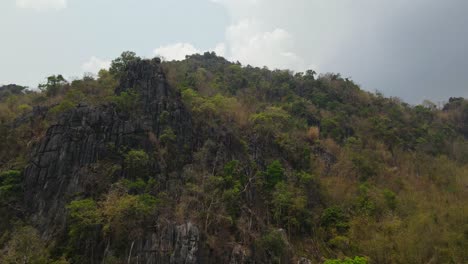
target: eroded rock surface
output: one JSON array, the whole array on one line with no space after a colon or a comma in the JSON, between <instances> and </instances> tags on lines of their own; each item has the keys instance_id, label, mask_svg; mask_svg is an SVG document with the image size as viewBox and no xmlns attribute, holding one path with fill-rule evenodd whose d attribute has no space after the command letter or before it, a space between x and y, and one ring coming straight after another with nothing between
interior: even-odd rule
<instances>
[{"instance_id":1,"label":"eroded rock surface","mask_svg":"<svg viewBox=\"0 0 468 264\"><path fill-rule=\"evenodd\" d=\"M54 234L63 232L66 218L65 205L77 196L87 195L94 186L88 186L90 182L95 182L99 180L91 178L100 176L87 173L82 173L85 168L111 155L109 147L119 148L151 150L154 146L150 140L149 134L159 137L164 130L170 128L177 137L174 151L181 165L188 160L190 152L184 151L191 148L191 118L182 103L179 94L167 84L158 61L143 60L132 63L121 80L121 84L116 90L116 94L131 90L139 94L137 115L130 118L124 113L119 112L116 106L112 104L108 104L96 107L81 105L62 115L58 123L51 126L44 137L35 147L31 156L30 163L25 171L25 199L29 213L34 223L43 234L44 238L51 238ZM153 168L156 175L160 169L159 164L154 164Z\"/></svg>"},{"instance_id":2,"label":"eroded rock surface","mask_svg":"<svg viewBox=\"0 0 468 264\"><path fill-rule=\"evenodd\" d=\"M182 103L180 93L169 86L162 71L158 60L138 60L129 64L120 81L120 86L116 88L116 96L125 92L138 94L138 107L127 113L123 112L116 104L109 103L98 106L79 105L61 116L58 122L50 127L43 138L33 149L29 164L25 170L25 200L28 212L34 224L45 239L50 241L62 237L67 229L67 204L76 199L98 197L101 186L110 186L112 180L108 183L101 173L93 173L93 169L103 160L111 159L113 164L123 162L115 150L122 149L142 149L151 154L158 146L157 140L168 128L175 134L176 140L171 146L174 167L153 161L151 165L151 173L164 188L171 188L170 182L182 181L182 170L184 165L191 162L191 153L198 147L206 145L204 140L192 125L191 116ZM131 263L155 264L160 263L186 264L205 263L217 263L214 258L226 263L247 263L246 253L240 249L234 249L232 255L213 257L209 251L204 249L203 238L197 226L189 221L183 224L172 222L161 224L161 221L155 221L155 226L148 226L146 232L127 246L126 253ZM240 145L227 132L210 136L222 143L212 146L217 156L230 161L229 155ZM113 242L95 241L97 248L93 250L92 257L97 264L109 254L108 247ZM114 177L113 181L119 178L126 177L125 170L120 169Z\"/></svg>"}]
</instances>

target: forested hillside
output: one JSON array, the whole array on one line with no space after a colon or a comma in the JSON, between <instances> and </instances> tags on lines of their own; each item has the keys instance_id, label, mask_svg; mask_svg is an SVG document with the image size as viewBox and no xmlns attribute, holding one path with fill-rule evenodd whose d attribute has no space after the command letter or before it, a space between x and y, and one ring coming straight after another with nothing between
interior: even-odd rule
<instances>
[{"instance_id":1,"label":"forested hillside","mask_svg":"<svg viewBox=\"0 0 468 264\"><path fill-rule=\"evenodd\" d=\"M441 108L428 101L416 106L406 104L402 100L364 91L353 81L334 73L318 74L311 70L303 73L252 67L230 62L212 53L188 56L184 61L167 61L141 59L131 52L124 52L108 70L101 70L97 76L86 75L81 79L68 81L61 75L49 76L38 92L16 85L0 86L0 263L7 263L265 263L406 263L468 263L468 99L451 97Z\"/></svg>"}]
</instances>

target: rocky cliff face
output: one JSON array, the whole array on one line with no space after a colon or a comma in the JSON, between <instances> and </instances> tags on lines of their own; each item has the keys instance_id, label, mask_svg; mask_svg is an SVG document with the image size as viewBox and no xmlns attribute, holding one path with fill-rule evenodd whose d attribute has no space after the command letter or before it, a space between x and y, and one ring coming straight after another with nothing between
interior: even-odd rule
<instances>
[{"instance_id":1,"label":"rocky cliff face","mask_svg":"<svg viewBox=\"0 0 468 264\"><path fill-rule=\"evenodd\" d=\"M201 261L199 249L200 233L198 228L190 222L180 225L178 225L171 223L156 226L155 229L150 232L146 233L146 236L135 242L130 248L129 258L132 263L159 264L157 263L186 264L191 264L202 263Z\"/></svg>"},{"instance_id":2,"label":"rocky cliff face","mask_svg":"<svg viewBox=\"0 0 468 264\"><path fill-rule=\"evenodd\" d=\"M49 240L58 237L66 231L66 205L76 197L87 197L96 191L96 183L102 175L90 173L88 169L101 160L112 155L109 145L119 148L151 150L155 148L154 137L159 137L164 130L170 128L177 138L172 150L181 164L190 160L190 150L192 146L192 135L191 118L181 102L180 95L167 84L158 60L141 60L131 63L120 81L120 85L116 90L116 94L132 90L138 94L138 115L130 118L113 104L108 104L96 107L81 105L62 115L57 124L51 126L44 137L34 148L29 165L25 171L25 201L33 223L42 233L43 237ZM197 256L199 236L198 228L190 223L178 226L173 223L155 230L148 230L147 235L132 245L131 255L137 257L139 263L197 263ZM161 164L152 164L155 175L165 182L169 174Z\"/></svg>"}]
</instances>

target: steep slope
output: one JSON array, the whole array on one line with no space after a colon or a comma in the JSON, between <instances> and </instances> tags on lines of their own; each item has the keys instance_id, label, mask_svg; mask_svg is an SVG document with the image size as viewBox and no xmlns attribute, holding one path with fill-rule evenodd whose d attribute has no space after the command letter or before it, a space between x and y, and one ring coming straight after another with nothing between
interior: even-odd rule
<instances>
[{"instance_id":1,"label":"steep slope","mask_svg":"<svg viewBox=\"0 0 468 264\"><path fill-rule=\"evenodd\" d=\"M25 170L25 190L27 207L34 225L40 230L45 238L50 240L65 234L67 216L66 205L74 199L98 195L109 187L115 177L120 178L131 177L125 169L107 178L93 171L93 165L103 160L112 160L116 155L113 151L121 149L142 149L148 152L154 151L155 143L151 141L153 137L159 138L165 130L170 129L178 136L171 151L178 160L178 164L183 164L190 160L190 154L192 135L191 118L180 100L180 95L168 85L161 70L158 60L149 61L143 60L130 64L116 91L117 95L130 90L139 95L132 113L125 112L114 105L109 104L95 107L80 105L65 113L59 118L57 124L51 126L44 137L33 150L30 164ZM177 227L173 224L163 228L162 234L154 238L155 234L145 234L137 247L143 252L143 247L150 249L161 245L170 251L169 255L175 254L175 256L187 253L173 252L182 250L178 240L184 240L186 236L198 238L197 228L190 225ZM160 163L151 163L150 167L159 182L168 182L170 177ZM147 263L154 263L149 256ZM186 263L178 260L173 263ZM117 164L120 160L114 160Z\"/></svg>"},{"instance_id":2,"label":"steep slope","mask_svg":"<svg viewBox=\"0 0 468 264\"><path fill-rule=\"evenodd\" d=\"M67 83L61 76L49 76L42 92L26 92L16 86L9 86L0 98L0 202L1 262L11 263L24 258L71 263L338 263L347 256L355 263L463 263L468 260L467 247L468 153L467 129L468 100L452 97L442 109L429 102L412 107L398 99L363 91L352 81L337 74L296 73L240 65L210 53L192 55L181 61L164 62L140 59L133 52L125 52L112 63L111 69Z\"/></svg>"}]
</instances>

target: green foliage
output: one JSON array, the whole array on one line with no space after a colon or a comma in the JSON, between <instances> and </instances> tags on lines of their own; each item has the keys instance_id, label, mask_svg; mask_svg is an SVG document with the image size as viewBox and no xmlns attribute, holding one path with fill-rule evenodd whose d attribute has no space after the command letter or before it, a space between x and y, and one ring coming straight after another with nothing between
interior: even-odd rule
<instances>
[{"instance_id":1,"label":"green foliage","mask_svg":"<svg viewBox=\"0 0 468 264\"><path fill-rule=\"evenodd\" d=\"M44 92L45 92L48 97L52 97L57 95L62 87L68 83L63 76L59 74L60 75L54 75L47 77L47 81L45 84L41 84L39 85L39 89Z\"/></svg>"},{"instance_id":2,"label":"green foliage","mask_svg":"<svg viewBox=\"0 0 468 264\"><path fill-rule=\"evenodd\" d=\"M287 253L287 243L285 239L285 234L280 230L271 230L265 234L256 242L256 246L257 250L261 253L260 258L266 259L270 259L272 263L282 263L282 258L284 258Z\"/></svg>"},{"instance_id":3,"label":"green foliage","mask_svg":"<svg viewBox=\"0 0 468 264\"><path fill-rule=\"evenodd\" d=\"M302 255L345 256L366 255L376 263L465 263L468 258L466 247L468 243L467 211L468 155L468 100L454 97L441 109L429 102L413 107L397 99L363 91L353 81L332 73L315 76L315 72L297 73L281 70L271 70L232 63L211 53L189 55L187 60L164 62L162 66L170 86L180 90L193 130L179 135L179 130L170 126L176 116L173 112L172 93L158 119L159 139L151 131L149 135L152 144L143 147L138 140L103 139L115 142L103 160L82 168L95 182L81 194L71 193L65 197L82 197L68 205L67 244L54 246L54 256L68 255L73 263L105 263L128 262L129 244L148 235L149 228L167 220L181 222L189 220L196 223L213 252L222 252L237 243L252 250L256 262L291 262L289 252ZM41 86L43 93L28 91L25 87L10 85L0 87L0 226L4 241L9 239L14 221L24 216L21 173L12 169L24 167L29 159L31 148L39 144L50 124L56 124L60 115L80 103L96 106L108 103L123 121L141 120L141 99L137 91L130 89L117 95L113 94L119 79L124 79L140 59L133 52L125 52L113 62L110 71L101 70L97 77L87 75L68 84L62 76L52 76ZM192 143L181 148L174 145L185 135L190 135ZM363 259L327 260L327 263L361 263ZM105 261L95 259L105 248L111 240Z\"/></svg>"},{"instance_id":4,"label":"green foliage","mask_svg":"<svg viewBox=\"0 0 468 264\"><path fill-rule=\"evenodd\" d=\"M124 242L137 237L145 230L143 223L156 212L157 206L161 201L151 195L147 194L138 195L120 194L117 192L111 192L107 197L106 201L102 205L102 212L104 216L104 232L109 236L113 237L119 241L125 246Z\"/></svg>"},{"instance_id":5,"label":"green foliage","mask_svg":"<svg viewBox=\"0 0 468 264\"><path fill-rule=\"evenodd\" d=\"M132 90L127 90L129 91L122 92L118 95L112 97L112 101L116 104L117 109L121 112L132 116L136 115L137 108L139 104L139 94Z\"/></svg>"},{"instance_id":6,"label":"green foliage","mask_svg":"<svg viewBox=\"0 0 468 264\"><path fill-rule=\"evenodd\" d=\"M266 188L269 190L273 190L276 185L280 182L284 180L284 169L280 162L277 160L275 160L268 166L266 170L265 175Z\"/></svg>"},{"instance_id":7,"label":"green foliage","mask_svg":"<svg viewBox=\"0 0 468 264\"><path fill-rule=\"evenodd\" d=\"M237 181L234 185L229 187L225 189L222 195L222 199L226 206L226 210L233 220L234 219L238 216L240 212L241 202L241 194L240 185Z\"/></svg>"},{"instance_id":8,"label":"green foliage","mask_svg":"<svg viewBox=\"0 0 468 264\"><path fill-rule=\"evenodd\" d=\"M385 188L384 192L383 192L386 204L391 210L395 210L397 206L397 198L395 193L390 190L386 189Z\"/></svg>"},{"instance_id":9,"label":"green foliage","mask_svg":"<svg viewBox=\"0 0 468 264\"><path fill-rule=\"evenodd\" d=\"M343 126L341 125L340 124L339 120L335 117L331 118L322 119L320 128L324 136L327 136L332 138L337 141L343 141L341 140L345 137L345 133L343 130Z\"/></svg>"},{"instance_id":10,"label":"green foliage","mask_svg":"<svg viewBox=\"0 0 468 264\"><path fill-rule=\"evenodd\" d=\"M376 203L374 202L372 198L369 194L369 186L366 184L361 184L359 187L359 193L357 199L356 205L357 207L357 211L361 214L367 215L370 216L374 215L376 213L377 209Z\"/></svg>"},{"instance_id":11,"label":"green foliage","mask_svg":"<svg viewBox=\"0 0 468 264\"><path fill-rule=\"evenodd\" d=\"M281 108L277 107L269 107L263 112L255 114L250 117L250 121L253 123L253 127L255 130L263 135L268 136L276 135L285 129L289 127L291 118L289 114Z\"/></svg>"},{"instance_id":12,"label":"green foliage","mask_svg":"<svg viewBox=\"0 0 468 264\"><path fill-rule=\"evenodd\" d=\"M330 259L325 261L324 264L367 264L368 262L367 258L363 257L359 257L357 256L352 259L350 258L346 258L342 260L339 259L331 260Z\"/></svg>"},{"instance_id":13,"label":"green foliage","mask_svg":"<svg viewBox=\"0 0 468 264\"><path fill-rule=\"evenodd\" d=\"M128 191L129 193L134 194L142 193L146 190L147 186L147 184L143 179L139 178L138 178L135 180L123 179L122 182L124 186Z\"/></svg>"},{"instance_id":14,"label":"green foliage","mask_svg":"<svg viewBox=\"0 0 468 264\"><path fill-rule=\"evenodd\" d=\"M327 244L333 249L336 250L346 251L349 247L350 249L350 243L351 243L348 237L340 235L337 235L330 239Z\"/></svg>"},{"instance_id":15,"label":"green foliage","mask_svg":"<svg viewBox=\"0 0 468 264\"><path fill-rule=\"evenodd\" d=\"M20 171L11 170L0 173L0 204L7 204L12 202L16 200L18 196L22 194L22 176Z\"/></svg>"},{"instance_id":16,"label":"green foliage","mask_svg":"<svg viewBox=\"0 0 468 264\"><path fill-rule=\"evenodd\" d=\"M32 107L30 105L26 104L21 104L18 106L18 110L23 113L26 113L31 111L32 109Z\"/></svg>"},{"instance_id":17,"label":"green foliage","mask_svg":"<svg viewBox=\"0 0 468 264\"><path fill-rule=\"evenodd\" d=\"M241 190L246 183L246 178L239 170L240 163L236 160L232 160L224 166L223 185L224 192L223 193L223 200L226 205L226 208L229 214L232 218L236 218L240 212L240 208L242 204L241 195Z\"/></svg>"},{"instance_id":18,"label":"green foliage","mask_svg":"<svg viewBox=\"0 0 468 264\"><path fill-rule=\"evenodd\" d=\"M379 169L379 165L376 160L376 157L370 153L365 152L367 153L360 152L362 153L351 153L350 156L352 163L354 168L357 173L359 180L364 182L365 181L377 175L378 175Z\"/></svg>"},{"instance_id":19,"label":"green foliage","mask_svg":"<svg viewBox=\"0 0 468 264\"><path fill-rule=\"evenodd\" d=\"M80 262L87 261L92 257L92 249L97 246L96 243L103 237L115 239L114 245L118 248L125 245L129 241L142 235L145 230L144 224L155 214L158 207L164 205L166 198L161 194L158 198L146 193L135 195L129 194L121 189L116 188L110 191L102 202L96 202L91 199L76 200L71 202L67 207L70 220L68 238L69 239L68 252L74 256L73 259ZM84 253L82 254L75 254L78 252Z\"/></svg>"},{"instance_id":20,"label":"green foliage","mask_svg":"<svg viewBox=\"0 0 468 264\"><path fill-rule=\"evenodd\" d=\"M12 95L20 95L25 93L26 91L27 93L27 87L22 86L14 84L9 84L11 85L6 85L0 86L0 101L1 101L7 98Z\"/></svg>"},{"instance_id":21,"label":"green foliage","mask_svg":"<svg viewBox=\"0 0 468 264\"><path fill-rule=\"evenodd\" d=\"M345 213L340 207L336 206L331 206L333 207L326 208L323 212L321 217L320 220L321 225L326 228L332 232L337 232L340 234L346 233L349 228L348 217Z\"/></svg>"},{"instance_id":22,"label":"green foliage","mask_svg":"<svg viewBox=\"0 0 468 264\"><path fill-rule=\"evenodd\" d=\"M232 122L235 118L240 106L236 98L224 96L220 94L217 94L211 97L206 97L202 96L196 91L189 88L182 91L182 97L184 102L192 112L198 121L207 124L211 126L217 126L219 122L223 121L227 123Z\"/></svg>"},{"instance_id":23,"label":"green foliage","mask_svg":"<svg viewBox=\"0 0 468 264\"><path fill-rule=\"evenodd\" d=\"M69 235L70 240L73 245L71 246L76 246L84 241L88 240L92 240L99 234L100 228L103 222L102 216L95 201L91 199L84 199L82 200L76 200L71 202L67 207L70 216Z\"/></svg>"},{"instance_id":24,"label":"green foliage","mask_svg":"<svg viewBox=\"0 0 468 264\"><path fill-rule=\"evenodd\" d=\"M310 224L310 212L307 207L307 198L301 189L290 186L283 182L278 182L276 186L273 196L272 204L273 208L273 215L276 222L282 226L286 226L288 230L300 230L301 227L308 227Z\"/></svg>"},{"instance_id":25,"label":"green foliage","mask_svg":"<svg viewBox=\"0 0 468 264\"><path fill-rule=\"evenodd\" d=\"M11 228L13 222L17 221L18 212L21 212L22 208L23 196L23 192L22 183L23 179L21 171L12 170L8 170L0 173L0 233L5 232Z\"/></svg>"},{"instance_id":26,"label":"green foliage","mask_svg":"<svg viewBox=\"0 0 468 264\"><path fill-rule=\"evenodd\" d=\"M125 51L117 58L112 61L111 64L109 71L110 73L118 78L124 73L130 63L140 60L140 59L136 54L135 52L127 51Z\"/></svg>"},{"instance_id":27,"label":"green foliage","mask_svg":"<svg viewBox=\"0 0 468 264\"><path fill-rule=\"evenodd\" d=\"M177 137L174 132L171 128L166 128L162 134L161 135L159 139L162 144L167 145L175 143Z\"/></svg>"},{"instance_id":28,"label":"green foliage","mask_svg":"<svg viewBox=\"0 0 468 264\"><path fill-rule=\"evenodd\" d=\"M135 178L144 178L148 176L149 163L150 159L147 153L143 150L130 150L129 152L124 155L124 160L125 168L130 177Z\"/></svg>"},{"instance_id":29,"label":"green foliage","mask_svg":"<svg viewBox=\"0 0 468 264\"><path fill-rule=\"evenodd\" d=\"M62 257L54 261L50 262L50 264L70 264L70 263L66 258L62 256Z\"/></svg>"},{"instance_id":30,"label":"green foliage","mask_svg":"<svg viewBox=\"0 0 468 264\"><path fill-rule=\"evenodd\" d=\"M30 226L26 226L20 228L13 233L11 238L6 245L6 249L0 257L0 262L7 264L25 263L38 264L46 264L50 261L49 257L49 253L46 248L44 241L42 241L37 230Z\"/></svg>"},{"instance_id":31,"label":"green foliage","mask_svg":"<svg viewBox=\"0 0 468 264\"><path fill-rule=\"evenodd\" d=\"M239 163L236 159L232 161L227 163L224 168L224 174L220 177L210 177L211 184L209 184L215 188L215 192L219 192L222 201L228 214L233 222L239 215L242 203L241 196L241 189L243 188L243 184L245 184L245 179L242 174L238 170Z\"/></svg>"},{"instance_id":32,"label":"green foliage","mask_svg":"<svg viewBox=\"0 0 468 264\"><path fill-rule=\"evenodd\" d=\"M57 114L65 112L75 107L75 105L73 102L66 100L64 100L59 104L51 109L50 112L54 114Z\"/></svg>"}]
</instances>

